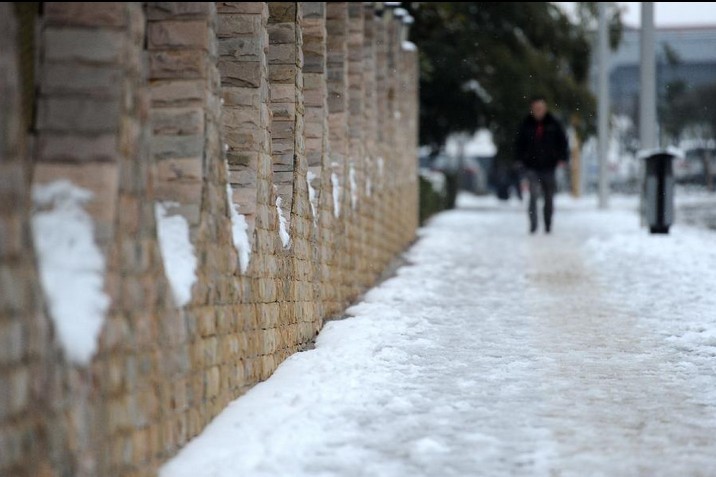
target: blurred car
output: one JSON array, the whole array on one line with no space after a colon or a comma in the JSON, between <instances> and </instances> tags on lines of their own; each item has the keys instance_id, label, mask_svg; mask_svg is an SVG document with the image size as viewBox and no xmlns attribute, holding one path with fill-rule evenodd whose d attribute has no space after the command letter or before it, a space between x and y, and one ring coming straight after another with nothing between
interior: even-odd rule
<instances>
[{"instance_id":1,"label":"blurred car","mask_svg":"<svg viewBox=\"0 0 716 477\"><path fill-rule=\"evenodd\" d=\"M462 166L460 170L460 189L468 191L474 194L482 195L488 193L488 173L489 167L485 167L480 157L465 157L462 162Z\"/></svg>"},{"instance_id":2,"label":"blurred car","mask_svg":"<svg viewBox=\"0 0 716 477\"><path fill-rule=\"evenodd\" d=\"M686 150L683 156L674 160L674 176L676 181L680 183L707 184L716 173L716 148L710 147L694 147Z\"/></svg>"}]
</instances>

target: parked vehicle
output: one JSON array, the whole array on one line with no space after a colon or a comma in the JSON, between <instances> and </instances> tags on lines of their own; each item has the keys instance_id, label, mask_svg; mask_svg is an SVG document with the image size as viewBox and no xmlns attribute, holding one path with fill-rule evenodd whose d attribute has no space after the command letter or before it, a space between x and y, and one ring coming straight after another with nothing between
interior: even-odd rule
<instances>
[{"instance_id":1,"label":"parked vehicle","mask_svg":"<svg viewBox=\"0 0 716 477\"><path fill-rule=\"evenodd\" d=\"M703 184L710 184L716 174L716 148L712 147L694 147L686 150L684 155L674 161L674 176L676 181L680 183Z\"/></svg>"}]
</instances>

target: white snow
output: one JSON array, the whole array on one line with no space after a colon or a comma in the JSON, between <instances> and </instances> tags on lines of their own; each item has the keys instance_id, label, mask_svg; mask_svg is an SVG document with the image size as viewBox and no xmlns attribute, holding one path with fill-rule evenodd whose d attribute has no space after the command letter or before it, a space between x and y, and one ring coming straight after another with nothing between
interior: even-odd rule
<instances>
[{"instance_id":1,"label":"white snow","mask_svg":"<svg viewBox=\"0 0 716 477\"><path fill-rule=\"evenodd\" d=\"M471 136L466 134L453 134L447 140L445 149L447 154L454 157L490 157L495 155L497 151L496 145L493 140L492 133L486 129L480 129Z\"/></svg>"},{"instance_id":2,"label":"white snow","mask_svg":"<svg viewBox=\"0 0 716 477\"><path fill-rule=\"evenodd\" d=\"M279 235L281 239L284 248L288 248L291 242L290 237L288 230L288 223L282 209L282 198L278 197L276 201L276 207L278 215L279 223Z\"/></svg>"},{"instance_id":3,"label":"white snow","mask_svg":"<svg viewBox=\"0 0 716 477\"><path fill-rule=\"evenodd\" d=\"M251 246L248 229L249 230L248 224L244 215L239 213L239 206L233 200L233 192L230 184L227 184L227 196L231 218L233 244L238 254L241 273L245 273L249 265L251 253Z\"/></svg>"},{"instance_id":4,"label":"white snow","mask_svg":"<svg viewBox=\"0 0 716 477\"><path fill-rule=\"evenodd\" d=\"M82 206L92 198L92 193L65 180L35 186L32 192L35 209L32 218L32 237L37 257L41 284L47 299L49 313L60 345L68 359L75 364L87 366L97 351L99 338L111 300L104 291L105 259L94 240L94 228L92 219Z\"/></svg>"},{"instance_id":5,"label":"white snow","mask_svg":"<svg viewBox=\"0 0 716 477\"><path fill-rule=\"evenodd\" d=\"M349 181L350 189L351 207L354 211L357 207L358 203L358 192L359 194L358 187L356 177L356 172L355 168L352 163L349 168Z\"/></svg>"},{"instance_id":6,"label":"white snow","mask_svg":"<svg viewBox=\"0 0 716 477\"><path fill-rule=\"evenodd\" d=\"M173 202L156 202L155 207L155 212L157 223L157 233L165 271L171 286L173 295L177 304L182 307L188 304L191 299L192 288L197 279L196 273L197 261L193 245L191 242L189 225L184 217L179 214L172 214L171 209L180 205Z\"/></svg>"},{"instance_id":7,"label":"white snow","mask_svg":"<svg viewBox=\"0 0 716 477\"><path fill-rule=\"evenodd\" d=\"M409 41L403 41L402 44L402 49L405 51L417 51L417 46L413 43Z\"/></svg>"},{"instance_id":8,"label":"white snow","mask_svg":"<svg viewBox=\"0 0 716 477\"><path fill-rule=\"evenodd\" d=\"M308 171L306 176L309 199L310 207L311 205L312 216L314 219L314 225L318 216L317 205L318 207L317 201L318 199L316 191L313 185L313 181L317 178L316 174L312 171Z\"/></svg>"},{"instance_id":9,"label":"white snow","mask_svg":"<svg viewBox=\"0 0 716 477\"><path fill-rule=\"evenodd\" d=\"M161 477L306 476L550 476L711 475L716 467L716 376L714 372L716 316L716 255L714 233L676 225L669 236L652 236L638 226L637 199L612 197L610 211L598 211L595 199L558 198L553 235L529 236L524 204L460 196L459 209L436 216L419 232L420 240L406 255L408 264L349 310L347 319L328 322L318 337L315 349L290 356L271 377L231 404L195 439L161 469Z\"/></svg>"},{"instance_id":10,"label":"white snow","mask_svg":"<svg viewBox=\"0 0 716 477\"><path fill-rule=\"evenodd\" d=\"M441 172L425 168L420 168L419 175L429 182L435 192L442 193L446 192L446 179L445 175Z\"/></svg>"},{"instance_id":11,"label":"white snow","mask_svg":"<svg viewBox=\"0 0 716 477\"><path fill-rule=\"evenodd\" d=\"M336 218L340 217L340 212L342 189L338 176L335 172L331 174L332 193L334 210L334 215Z\"/></svg>"},{"instance_id":12,"label":"white snow","mask_svg":"<svg viewBox=\"0 0 716 477\"><path fill-rule=\"evenodd\" d=\"M669 154L677 158L684 158L684 153L681 149L671 146L667 146L669 147L663 148L647 149L639 150L636 155L637 159L644 159L652 155L659 154Z\"/></svg>"}]
</instances>

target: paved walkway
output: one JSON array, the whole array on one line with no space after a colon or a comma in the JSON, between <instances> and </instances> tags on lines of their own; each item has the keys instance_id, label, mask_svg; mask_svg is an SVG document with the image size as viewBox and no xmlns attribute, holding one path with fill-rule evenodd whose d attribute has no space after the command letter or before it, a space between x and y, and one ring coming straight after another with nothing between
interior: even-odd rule
<instances>
[{"instance_id":1,"label":"paved walkway","mask_svg":"<svg viewBox=\"0 0 716 477\"><path fill-rule=\"evenodd\" d=\"M576 202L560 197L552 236L529 236L523 206L461 196L460 209L438 216L422 231L419 243L406 255L410 263L351 310L352 318L327 324L314 350L293 356L267 381L230 406L204 433L163 469L162 476L477 476L716 476L716 281L716 233L681 226L665 237L650 236L638 226L634 200L615 199L609 212L599 212L591 201Z\"/></svg>"}]
</instances>

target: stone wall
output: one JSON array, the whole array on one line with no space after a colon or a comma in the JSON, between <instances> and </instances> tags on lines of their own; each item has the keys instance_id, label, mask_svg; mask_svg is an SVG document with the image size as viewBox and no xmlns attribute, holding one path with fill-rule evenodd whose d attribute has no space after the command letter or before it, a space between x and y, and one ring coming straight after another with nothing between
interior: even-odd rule
<instances>
[{"instance_id":1,"label":"stone wall","mask_svg":"<svg viewBox=\"0 0 716 477\"><path fill-rule=\"evenodd\" d=\"M11 4L0 4L0 323L0 476L150 476L234 399L271 374L287 356L309 347L325 321L337 316L381 275L392 259L413 241L417 224L416 150L417 138L417 53L400 39L403 26L390 9L377 16L372 4L341 2L179 2L43 3L34 21L19 23ZM101 269L63 269L65 284L40 279L53 266L35 218L65 209L67 196L33 204L32 196L62 185L87 194L73 214L88 227ZM80 337L93 345L88 359L79 359L63 334L74 314L59 311L57 290L71 289L92 271L104 304L91 309L100 325L96 335ZM35 79L23 77L18 62L20 30L36 26ZM35 98L22 97L26 81L34 81ZM36 104L35 118L26 117L21 104Z\"/></svg>"}]
</instances>

